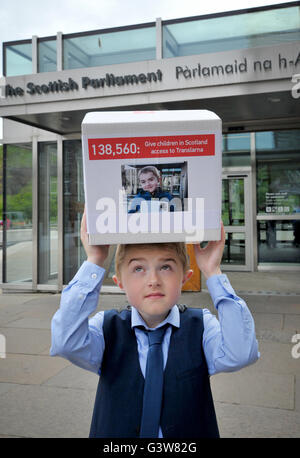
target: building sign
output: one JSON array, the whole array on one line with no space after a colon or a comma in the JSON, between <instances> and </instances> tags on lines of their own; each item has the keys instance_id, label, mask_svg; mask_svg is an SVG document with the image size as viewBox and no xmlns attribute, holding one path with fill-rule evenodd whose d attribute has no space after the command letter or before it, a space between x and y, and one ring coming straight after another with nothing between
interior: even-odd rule
<instances>
[{"instance_id":1,"label":"building sign","mask_svg":"<svg viewBox=\"0 0 300 458\"><path fill-rule=\"evenodd\" d=\"M232 75L242 73L246 73L250 71L254 74L260 74L263 72L268 72L274 69L283 70L283 69L300 67L300 51L295 60L283 57L279 52L277 62L270 59L256 60L250 63L246 57L239 61L236 59L231 63L223 65L218 65L204 66L198 63L197 67L192 68L187 66L176 66L176 79L182 78L186 79L216 76Z\"/></svg>"},{"instance_id":2,"label":"building sign","mask_svg":"<svg viewBox=\"0 0 300 458\"><path fill-rule=\"evenodd\" d=\"M139 75L133 74L117 76L112 73L106 73L105 77L99 78L90 78L84 75L81 79L81 87L86 90L88 87L97 88L132 85L141 83L142 84L149 82L153 82L162 81L162 73L159 69L155 72L141 73L137 74ZM20 87L14 87L9 84L5 85L5 97L16 96L24 96L25 92L30 95L41 94L45 94L74 91L79 91L79 84L70 77L67 81L57 80L42 84L35 84L32 82L28 82L25 90Z\"/></svg>"},{"instance_id":3,"label":"building sign","mask_svg":"<svg viewBox=\"0 0 300 458\"><path fill-rule=\"evenodd\" d=\"M290 207L287 203L288 196L288 192L284 191L279 191L277 192L266 192L265 195L265 212L268 213L274 213L285 214L285 213L289 214L290 212Z\"/></svg>"},{"instance_id":4,"label":"building sign","mask_svg":"<svg viewBox=\"0 0 300 458\"><path fill-rule=\"evenodd\" d=\"M141 92L171 90L203 87L290 78L300 71L300 49L297 41L274 46L250 49L241 49L224 52L187 56L157 60L136 62L131 63L90 68L67 70L51 74L53 79L49 81L49 76L43 73L4 78L4 96L0 97L0 104L39 102L47 98L53 100L59 98L65 99L69 98L118 95Z\"/></svg>"}]
</instances>

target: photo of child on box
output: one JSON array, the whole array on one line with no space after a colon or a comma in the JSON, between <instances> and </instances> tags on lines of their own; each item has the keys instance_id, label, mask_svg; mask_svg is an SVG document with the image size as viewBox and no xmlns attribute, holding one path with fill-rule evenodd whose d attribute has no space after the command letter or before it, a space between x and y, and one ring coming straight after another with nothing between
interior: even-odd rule
<instances>
[{"instance_id":1,"label":"photo of child on box","mask_svg":"<svg viewBox=\"0 0 300 458\"><path fill-rule=\"evenodd\" d=\"M219 431L209 377L221 372L233 372L256 362L259 356L254 320L244 300L238 296L220 267L225 244L225 230L221 220L220 194L220 120L214 113L196 111L188 112L123 114L117 113L102 114L90 117L84 140L86 154L84 159L86 185L91 178L97 163L101 164L100 174L106 184L109 167L123 172L108 176L126 190L126 203L129 195L129 206L138 198L147 202L163 196L170 203L175 195L162 190L163 181L174 184L174 194L181 188L177 179L170 180L171 163L176 170L176 162L188 163L189 179L189 191L193 198L205 194L205 232L202 240L209 241L204 248L194 237L193 245L196 262L205 279L217 316L201 304L187 306L180 303L181 289L194 273L190 268L184 231L180 234L137 234L122 234L122 242L116 246L114 283L125 293L128 304L124 308L96 311L105 274L104 264L109 255L109 249L116 239L116 234L97 234L97 238L92 239L88 230L88 218L92 229L93 206L99 199L99 170L94 175L94 191L89 182L88 201L81 222L81 240L87 258L62 293L60 307L53 316L51 325L52 337L50 355L63 357L80 367L96 374L99 378L90 428L90 438L219 438ZM149 158L157 154L168 158L157 159L150 164ZM141 155L133 162L131 155ZM129 132L135 132L135 137L130 137ZM203 167L195 171L196 164Z\"/></svg>"},{"instance_id":2,"label":"photo of child on box","mask_svg":"<svg viewBox=\"0 0 300 458\"><path fill-rule=\"evenodd\" d=\"M134 213L145 210L148 211L181 211L184 207L184 200L187 196L186 171L186 163L182 164L173 164L153 165L143 165L139 167L127 165L122 167L122 176L123 188L127 194L128 202L128 213Z\"/></svg>"}]
</instances>

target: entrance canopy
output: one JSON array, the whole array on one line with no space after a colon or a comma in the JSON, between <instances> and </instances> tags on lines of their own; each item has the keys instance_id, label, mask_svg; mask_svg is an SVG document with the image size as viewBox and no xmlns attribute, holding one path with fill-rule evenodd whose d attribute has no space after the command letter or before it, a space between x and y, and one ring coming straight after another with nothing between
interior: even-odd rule
<instances>
[{"instance_id":1,"label":"entrance canopy","mask_svg":"<svg viewBox=\"0 0 300 458\"><path fill-rule=\"evenodd\" d=\"M300 78L300 2L291 2L286 4L166 21L158 20L152 23L64 35L60 31L56 36L4 43L3 47L4 65L4 77L0 82L0 116L64 135L80 133L82 120L86 112L104 110L141 110L208 109L216 112L223 122L224 131L247 130L283 127L298 127L300 119L299 100Z\"/></svg>"}]
</instances>

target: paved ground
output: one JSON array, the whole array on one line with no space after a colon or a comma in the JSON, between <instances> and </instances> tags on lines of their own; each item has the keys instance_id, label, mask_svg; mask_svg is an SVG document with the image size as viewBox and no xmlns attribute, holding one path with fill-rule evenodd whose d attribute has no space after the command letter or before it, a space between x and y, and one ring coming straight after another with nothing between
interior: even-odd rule
<instances>
[{"instance_id":1,"label":"paved ground","mask_svg":"<svg viewBox=\"0 0 300 458\"><path fill-rule=\"evenodd\" d=\"M300 359L292 356L300 356L300 347L295 347L300 340L300 273L233 273L228 274L233 286L247 302L254 316L261 357L257 363L236 373L214 375L211 380L221 435L225 437L300 437ZM5 349L6 357L0 359L0 437L87 437L90 423L97 381L97 376L74 366L62 359L49 357L51 318L59 306L60 294L10 294L1 293L0 297L0 356ZM181 302L191 305L212 308L211 300L204 288L201 293L183 293ZM107 308L124 303L124 295L106 294L100 300L99 309ZM299 338L293 343L291 338L297 334ZM7 348L1 347L4 340Z\"/></svg>"}]
</instances>

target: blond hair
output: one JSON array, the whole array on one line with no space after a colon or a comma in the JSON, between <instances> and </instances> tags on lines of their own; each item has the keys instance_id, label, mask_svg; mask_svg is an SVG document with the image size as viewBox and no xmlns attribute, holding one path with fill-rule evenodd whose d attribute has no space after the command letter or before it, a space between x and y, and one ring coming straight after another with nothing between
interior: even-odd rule
<instances>
[{"instance_id":1,"label":"blond hair","mask_svg":"<svg viewBox=\"0 0 300 458\"><path fill-rule=\"evenodd\" d=\"M158 169L154 166L145 166L139 170L138 173L138 178L140 179L141 174L151 173L156 177L159 182L160 180L160 173Z\"/></svg>"},{"instance_id":2,"label":"blond hair","mask_svg":"<svg viewBox=\"0 0 300 458\"><path fill-rule=\"evenodd\" d=\"M126 253L130 247L137 248L147 249L158 248L167 249L175 252L178 256L183 268L184 274L188 270L189 266L189 257L187 251L186 244L183 242L172 242L168 243L162 243L128 244L118 244L115 255L115 272L118 279L121 279L120 273L121 269Z\"/></svg>"}]
</instances>

